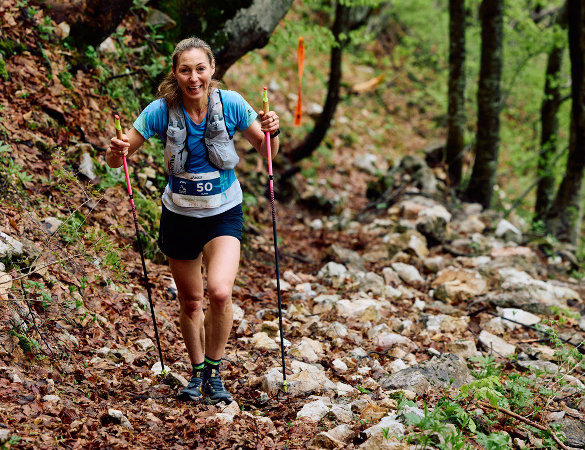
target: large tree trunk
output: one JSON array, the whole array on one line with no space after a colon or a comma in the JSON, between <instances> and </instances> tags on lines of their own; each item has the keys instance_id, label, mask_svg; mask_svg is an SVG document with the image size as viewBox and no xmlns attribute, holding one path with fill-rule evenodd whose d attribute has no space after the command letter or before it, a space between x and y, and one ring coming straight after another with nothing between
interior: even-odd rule
<instances>
[{"instance_id":1,"label":"large tree trunk","mask_svg":"<svg viewBox=\"0 0 585 450\"><path fill-rule=\"evenodd\" d=\"M451 186L458 190L460 185L462 170L462 159L464 147L465 103L464 95L465 89L465 0L450 0L449 5L450 23L449 27L450 35L449 60L448 127L448 133L445 158L448 166L449 179Z\"/></svg>"},{"instance_id":2,"label":"large tree trunk","mask_svg":"<svg viewBox=\"0 0 585 450\"><path fill-rule=\"evenodd\" d=\"M315 149L319 146L325 136L335 112L339 99L342 71L342 56L347 40L346 34L349 28L350 7L344 5L338 0L336 7L335 18L332 30L335 41L337 45L332 48L330 60L330 70L327 95L325 104L322 113L317 120L313 129L306 137L300 145L288 152L287 157L291 163L295 163L311 155Z\"/></svg>"},{"instance_id":3,"label":"large tree trunk","mask_svg":"<svg viewBox=\"0 0 585 450\"><path fill-rule=\"evenodd\" d=\"M499 139L499 117L501 106L501 95L500 86L502 67L503 21L503 0L483 0L481 8L482 33L481 66L478 90L478 116L475 159L472 175L464 195L465 200L479 203L486 208L490 206L497 171Z\"/></svg>"},{"instance_id":4,"label":"large tree trunk","mask_svg":"<svg viewBox=\"0 0 585 450\"><path fill-rule=\"evenodd\" d=\"M562 102L561 97L560 79L563 55L565 45L556 41L548 56L546 71L544 92L541 110L541 147L539 151L537 175L538 179L535 206L535 221L544 220L547 211L554 197L555 181L553 167L557 151L558 127L558 111ZM559 13L557 24L563 27L567 25L567 10L566 5Z\"/></svg>"},{"instance_id":5,"label":"large tree trunk","mask_svg":"<svg viewBox=\"0 0 585 450\"><path fill-rule=\"evenodd\" d=\"M46 13L57 23L66 22L71 26L70 35L75 45L81 48L91 45L98 45L113 32L132 6L132 0L36 0L44 8Z\"/></svg>"},{"instance_id":6,"label":"large tree trunk","mask_svg":"<svg viewBox=\"0 0 585 450\"><path fill-rule=\"evenodd\" d=\"M231 65L249 51L265 46L277 25L289 10L292 4L292 0L228 0L221 2L214 0L152 0L150 5L166 13L177 22L177 26L171 30L165 33L169 41L175 43L182 39L192 36L200 37L209 43L214 52L216 60L216 70L215 77L221 79Z\"/></svg>"},{"instance_id":7,"label":"large tree trunk","mask_svg":"<svg viewBox=\"0 0 585 450\"><path fill-rule=\"evenodd\" d=\"M553 203L547 215L546 224L548 231L560 240L576 244L578 240L582 211L583 174L585 167L585 0L568 0L569 46L571 63L572 93L572 126L574 133L570 143L569 153L566 172Z\"/></svg>"}]
</instances>

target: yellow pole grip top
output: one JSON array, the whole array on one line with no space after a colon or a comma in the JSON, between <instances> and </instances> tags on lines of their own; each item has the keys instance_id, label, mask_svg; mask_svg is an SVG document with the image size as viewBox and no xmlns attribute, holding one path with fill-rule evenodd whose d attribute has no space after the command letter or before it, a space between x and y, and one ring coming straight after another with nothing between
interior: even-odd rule
<instances>
[{"instance_id":1,"label":"yellow pole grip top","mask_svg":"<svg viewBox=\"0 0 585 450\"><path fill-rule=\"evenodd\" d=\"M263 112L265 113L269 112L269 104L268 100L267 87L264 87L263 94Z\"/></svg>"}]
</instances>

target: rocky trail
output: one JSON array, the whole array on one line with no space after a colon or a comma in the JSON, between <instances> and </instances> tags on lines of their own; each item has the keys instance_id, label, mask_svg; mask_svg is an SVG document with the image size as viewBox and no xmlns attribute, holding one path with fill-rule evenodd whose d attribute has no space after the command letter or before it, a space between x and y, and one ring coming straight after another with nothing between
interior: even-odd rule
<instances>
[{"instance_id":1,"label":"rocky trail","mask_svg":"<svg viewBox=\"0 0 585 450\"><path fill-rule=\"evenodd\" d=\"M281 393L281 372L272 245L268 232L250 236L234 292L235 322L224 363L224 375L236 401L228 406L215 406L178 402L174 396L190 374L178 327L176 291L165 266L149 264L165 361L172 374L162 380L153 341L153 331L144 291L139 284L140 260L130 248L125 256L130 274L128 283L106 285L90 282L63 318L51 317L51 309L14 310L8 320L17 330L19 325L56 320L47 336L49 349L66 351L68 355L38 361L23 352L17 336L5 334L2 344L1 394L4 441L12 436L20 436L19 446L116 447L178 448L183 447L238 447L409 448L404 437L417 435L409 415L424 415L425 404L431 409L440 397L454 397L460 388L474 381L470 369L481 370L474 356L492 357L510 373L521 373L555 393L537 415L542 423L559 422L569 437L568 443L580 448L585 442L582 414L583 372L555 349L546 328L555 329L555 338L581 345L585 323L574 318L582 303L583 287L576 279L545 279L542 274L562 273L565 262L557 255L546 256L535 246L520 245L526 239L519 228L470 203L447 209L416 179L427 181L434 172L419 157L409 155L396 169L397 177L408 183L399 200L381 212L367 213L361 221L352 220L352 211L312 220L288 206L279 206L279 235L282 240L282 279L288 394ZM8 220L2 221L2 254L27 251ZM529 444L532 437L507 426L495 425ZM469 399L468 408L487 415L490 410ZM257 208L268 211L264 198Z\"/></svg>"}]
</instances>

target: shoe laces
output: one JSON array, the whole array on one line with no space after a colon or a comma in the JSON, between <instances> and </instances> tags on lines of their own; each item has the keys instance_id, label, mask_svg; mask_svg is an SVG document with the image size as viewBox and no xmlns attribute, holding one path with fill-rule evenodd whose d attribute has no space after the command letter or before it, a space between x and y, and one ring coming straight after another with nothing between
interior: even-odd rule
<instances>
[{"instance_id":1,"label":"shoe laces","mask_svg":"<svg viewBox=\"0 0 585 450\"><path fill-rule=\"evenodd\" d=\"M207 383L210 388L213 392L216 392L225 391L225 388L223 384L222 380L219 376L216 376L208 378Z\"/></svg>"},{"instance_id":2,"label":"shoe laces","mask_svg":"<svg viewBox=\"0 0 585 450\"><path fill-rule=\"evenodd\" d=\"M203 380L200 373L197 373L199 374L194 375L189 382L187 387L190 388L198 387L202 385Z\"/></svg>"}]
</instances>

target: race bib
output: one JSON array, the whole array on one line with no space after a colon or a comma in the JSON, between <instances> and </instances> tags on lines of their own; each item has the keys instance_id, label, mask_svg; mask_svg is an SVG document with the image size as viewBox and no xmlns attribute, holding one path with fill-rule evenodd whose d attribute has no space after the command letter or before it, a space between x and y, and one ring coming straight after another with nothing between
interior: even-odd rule
<instances>
[{"instance_id":1,"label":"race bib","mask_svg":"<svg viewBox=\"0 0 585 450\"><path fill-rule=\"evenodd\" d=\"M177 206L197 208L213 208L221 206L222 202L222 196L219 171L202 173L184 173L174 176L171 181L171 196L172 200Z\"/></svg>"}]
</instances>

